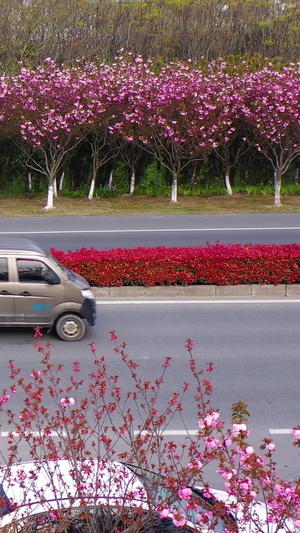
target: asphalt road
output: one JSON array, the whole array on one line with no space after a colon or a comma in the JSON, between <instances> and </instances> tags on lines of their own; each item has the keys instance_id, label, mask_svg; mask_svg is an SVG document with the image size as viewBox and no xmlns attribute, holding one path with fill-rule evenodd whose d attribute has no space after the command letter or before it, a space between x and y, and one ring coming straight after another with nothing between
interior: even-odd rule
<instances>
[{"instance_id":1,"label":"asphalt road","mask_svg":"<svg viewBox=\"0 0 300 533\"><path fill-rule=\"evenodd\" d=\"M83 247L89 248L94 246L98 249L149 247L160 246L198 246L209 242L213 244L217 241L224 243L281 244L300 243L300 213L293 214L283 213L279 214L214 215L158 216L88 217L48 217L2 218L0 236L8 235L26 237L30 238L48 250L52 247L63 250L73 250Z\"/></svg>"},{"instance_id":2,"label":"asphalt road","mask_svg":"<svg viewBox=\"0 0 300 533\"><path fill-rule=\"evenodd\" d=\"M71 370L71 363L76 360L81 364L83 378L92 368L92 357L87 343L94 341L100 355L106 355L110 373L121 375L120 385L126 390L131 390L132 385L114 351L109 336L109 330L117 330L120 341L128 342L128 354L138 362L145 379L153 379L158 376L165 356L172 356L173 363L167 374L167 378L160 399L160 407L167 403L173 391L178 390L181 381L190 381L185 344L187 337L195 341L194 355L203 367L211 360L215 365L212 381L214 387L213 406L221 411L221 416L230 426L230 410L233 403L241 399L248 404L251 415L249 426L251 433L250 441L256 448L264 437L273 438L277 448L276 455L280 475L286 479L297 478L300 474L298 452L291 444L292 439L287 430L300 423L299 354L299 327L300 301L276 303L269 302L253 303L195 303L188 305L181 303L138 304L134 302L120 305L115 301L98 306L99 319L97 326L89 331L86 337L78 343L64 343L54 337L46 335L45 339L52 342L53 362L63 363L67 366L60 374L65 384ZM8 373L7 364L8 359L14 359L16 364L21 365L28 377L33 369L39 366L39 356L33 345L32 331L1 329L1 358L0 369L2 386L6 386ZM189 396L183 420L187 428L193 430L197 429L197 419L193 397ZM175 432L171 439L182 443L182 438L176 432L183 427L180 421L175 419L169 428ZM211 473L215 488L222 488L222 482ZM18 399L13 394L10 401L12 409L17 409ZM1 438L1 449L5 448L5 437ZM7 429L2 419L2 432Z\"/></svg>"}]
</instances>

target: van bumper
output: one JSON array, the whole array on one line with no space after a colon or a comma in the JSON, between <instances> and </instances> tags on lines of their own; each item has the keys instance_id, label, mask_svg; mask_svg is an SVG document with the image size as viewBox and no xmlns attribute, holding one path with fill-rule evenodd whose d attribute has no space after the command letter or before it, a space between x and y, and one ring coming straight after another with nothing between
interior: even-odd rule
<instances>
[{"instance_id":1,"label":"van bumper","mask_svg":"<svg viewBox=\"0 0 300 533\"><path fill-rule=\"evenodd\" d=\"M96 305L96 300L91 298L85 298L82 306L80 310L80 313L87 321L91 326L95 325L97 316Z\"/></svg>"}]
</instances>

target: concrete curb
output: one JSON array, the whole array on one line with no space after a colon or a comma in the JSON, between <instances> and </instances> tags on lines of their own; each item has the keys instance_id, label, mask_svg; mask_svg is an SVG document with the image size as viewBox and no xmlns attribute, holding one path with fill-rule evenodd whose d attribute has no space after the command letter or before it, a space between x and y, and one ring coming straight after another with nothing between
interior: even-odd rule
<instances>
[{"instance_id":1,"label":"concrete curb","mask_svg":"<svg viewBox=\"0 0 300 533\"><path fill-rule=\"evenodd\" d=\"M250 297L271 298L300 297L300 284L296 284L286 285L283 284L279 285L233 285L227 286L205 285L177 286L157 286L153 287L131 286L92 288L96 299L131 298L167 298L171 299L190 298L227 298L232 297L241 298Z\"/></svg>"}]
</instances>

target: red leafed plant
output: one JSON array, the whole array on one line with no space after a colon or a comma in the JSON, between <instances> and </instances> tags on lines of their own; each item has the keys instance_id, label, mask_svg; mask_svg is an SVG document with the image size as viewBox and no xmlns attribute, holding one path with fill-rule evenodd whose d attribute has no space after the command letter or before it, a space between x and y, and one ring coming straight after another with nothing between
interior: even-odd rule
<instances>
[{"instance_id":1,"label":"red leafed plant","mask_svg":"<svg viewBox=\"0 0 300 533\"><path fill-rule=\"evenodd\" d=\"M295 244L285 245L265 245L217 244L204 246L183 248L176 247L172 248L160 247L153 248L119 249L104 251L83 248L73 252L65 252L52 249L51 253L64 266L84 276L92 286L150 286L173 285L193 285L212 284L217 285L298 283L300 279L300 245Z\"/></svg>"}]
</instances>

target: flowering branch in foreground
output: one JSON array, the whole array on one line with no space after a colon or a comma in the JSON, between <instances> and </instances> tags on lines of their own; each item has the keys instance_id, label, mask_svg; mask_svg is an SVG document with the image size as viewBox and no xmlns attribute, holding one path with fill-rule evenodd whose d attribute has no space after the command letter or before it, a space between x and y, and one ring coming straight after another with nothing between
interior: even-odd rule
<instances>
[{"instance_id":1,"label":"flowering branch in foreground","mask_svg":"<svg viewBox=\"0 0 300 533\"><path fill-rule=\"evenodd\" d=\"M0 397L1 425L9 428L6 463L0 467L3 486L16 491L18 498L2 499L1 507L15 510L15 520L6 526L8 531L18 531L27 524L27 531L36 531L38 523L52 531L59 524L59 530L70 531L70 522L78 521L88 527L85 531L135 532L158 531L172 527L184 531L204 531L219 531L221 523L225 531L300 532L300 481L286 482L278 477L273 456L275 447L271 439L265 439L258 454L249 441L247 405L240 401L233 406L233 425L226 429L219 412L213 408L211 377L213 366L210 362L205 369L200 368L193 354L193 341L188 339L186 346L190 377L189 382L178 383L165 403L162 395L172 359L166 356L156 378L151 380L142 376L138 363L127 355L125 343L118 344L117 332L111 332L114 356L113 364L103 355L99 355L94 344L90 343L90 359L88 372L75 360L68 380L63 380L67 366L54 363L49 343L35 342L41 358L40 363L28 375L9 360L10 383ZM224 481L225 498L216 500L206 473L206 467L213 464ZM174 422L187 430L187 435L181 445L165 437L164 431ZM196 435L189 434L185 424L185 413L188 409L190 416L192 408L199 428ZM137 486L129 475L127 465L144 482ZM300 447L300 425L292 430L296 445ZM116 361L121 368L118 376L110 370ZM34 463L21 463L25 453ZM34 516L38 504L42 504L43 511ZM194 490L195 485L203 487L200 493Z\"/></svg>"}]
</instances>

